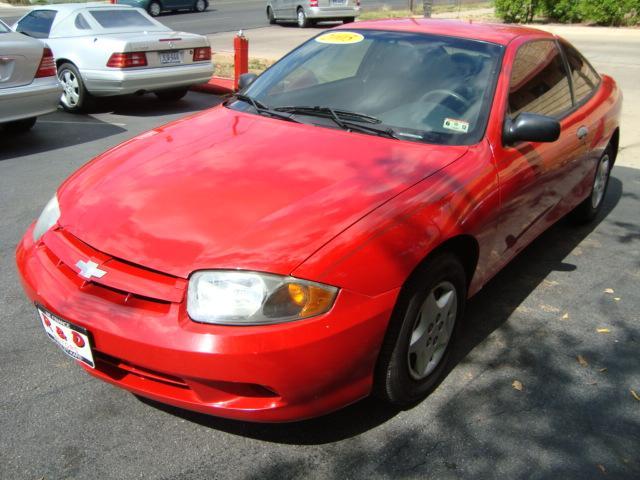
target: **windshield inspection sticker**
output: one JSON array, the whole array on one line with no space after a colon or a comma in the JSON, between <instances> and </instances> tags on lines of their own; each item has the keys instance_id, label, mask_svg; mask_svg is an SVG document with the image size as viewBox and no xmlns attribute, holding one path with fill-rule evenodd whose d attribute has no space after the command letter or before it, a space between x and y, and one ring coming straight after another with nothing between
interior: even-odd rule
<instances>
[{"instance_id":1,"label":"windshield inspection sticker","mask_svg":"<svg viewBox=\"0 0 640 480\"><path fill-rule=\"evenodd\" d=\"M335 31L337 32L331 32L320 36L315 39L317 42L327 44L353 44L362 42L364 40L364 36L362 34L351 32Z\"/></svg>"},{"instance_id":2,"label":"windshield inspection sticker","mask_svg":"<svg viewBox=\"0 0 640 480\"><path fill-rule=\"evenodd\" d=\"M461 120L453 119L449 118L445 118L443 128L462 133L468 133L469 129L469 123L465 121Z\"/></svg>"}]
</instances>

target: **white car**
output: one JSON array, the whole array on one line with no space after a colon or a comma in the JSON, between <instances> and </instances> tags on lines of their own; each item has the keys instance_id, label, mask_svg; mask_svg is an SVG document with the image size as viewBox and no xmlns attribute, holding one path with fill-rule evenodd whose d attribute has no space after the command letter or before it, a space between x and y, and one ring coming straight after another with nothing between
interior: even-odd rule
<instances>
[{"instance_id":1,"label":"white car","mask_svg":"<svg viewBox=\"0 0 640 480\"><path fill-rule=\"evenodd\" d=\"M87 3L47 5L35 8L16 22L13 29L26 35L45 40L52 50L56 60L58 75L64 89L61 99L62 106L68 111L80 111L89 107L93 96L110 96L153 92L162 100L177 100L183 97L191 85L207 82L213 74L210 45L207 38L201 35L173 31L152 18L142 9L116 5Z\"/></svg>"},{"instance_id":2,"label":"white car","mask_svg":"<svg viewBox=\"0 0 640 480\"><path fill-rule=\"evenodd\" d=\"M11 31L8 26L0 21L0 124L4 130L13 133L29 130L35 124L37 117L56 110L62 89L56 76L55 62L51 50L39 41L24 37Z\"/></svg>"}]
</instances>

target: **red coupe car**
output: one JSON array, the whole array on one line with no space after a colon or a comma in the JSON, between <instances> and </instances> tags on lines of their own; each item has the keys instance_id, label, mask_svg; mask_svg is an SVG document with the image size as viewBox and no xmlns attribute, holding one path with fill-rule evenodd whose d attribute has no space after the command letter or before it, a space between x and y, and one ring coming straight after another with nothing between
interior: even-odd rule
<instances>
[{"instance_id":1,"label":"red coupe car","mask_svg":"<svg viewBox=\"0 0 640 480\"><path fill-rule=\"evenodd\" d=\"M411 19L365 22L324 31L287 55L259 77L243 76L243 91L217 107L142 134L94 159L65 181L17 248L17 263L25 289L47 334L92 375L142 396L176 406L230 418L270 422L298 420L330 412L373 393L394 404L408 407L428 395L446 371L450 352L460 332L465 303L514 256L552 224L570 212L579 222L593 219L601 207L618 148L621 94L612 78L599 74L571 44L549 33L520 27Z\"/></svg>"}]
</instances>

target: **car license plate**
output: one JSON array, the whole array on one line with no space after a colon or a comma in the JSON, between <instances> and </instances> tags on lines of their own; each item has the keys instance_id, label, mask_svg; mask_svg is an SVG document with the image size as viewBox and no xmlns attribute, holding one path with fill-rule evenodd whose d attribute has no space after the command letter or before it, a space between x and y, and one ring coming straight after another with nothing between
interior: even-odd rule
<instances>
[{"instance_id":1,"label":"car license plate","mask_svg":"<svg viewBox=\"0 0 640 480\"><path fill-rule=\"evenodd\" d=\"M332 0L332 5L344 5L346 4L346 0Z\"/></svg>"},{"instance_id":2,"label":"car license plate","mask_svg":"<svg viewBox=\"0 0 640 480\"><path fill-rule=\"evenodd\" d=\"M171 52L161 52L160 55L160 63L163 64L178 64L182 62L180 52L178 51L173 51Z\"/></svg>"},{"instance_id":3,"label":"car license plate","mask_svg":"<svg viewBox=\"0 0 640 480\"><path fill-rule=\"evenodd\" d=\"M87 365L92 368L95 368L88 331L81 327L74 325L47 311L38 306L37 310L43 326L48 336L69 356Z\"/></svg>"}]
</instances>

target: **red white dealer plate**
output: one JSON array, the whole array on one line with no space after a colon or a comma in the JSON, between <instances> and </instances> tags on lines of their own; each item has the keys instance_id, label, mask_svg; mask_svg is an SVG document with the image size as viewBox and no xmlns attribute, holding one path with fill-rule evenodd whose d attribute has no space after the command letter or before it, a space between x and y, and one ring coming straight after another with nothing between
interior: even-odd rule
<instances>
[{"instance_id":1,"label":"red white dealer plate","mask_svg":"<svg viewBox=\"0 0 640 480\"><path fill-rule=\"evenodd\" d=\"M92 368L95 368L88 331L81 327L74 325L47 311L38 306L36 306L41 321L47 335L66 353L71 357L82 362Z\"/></svg>"}]
</instances>

